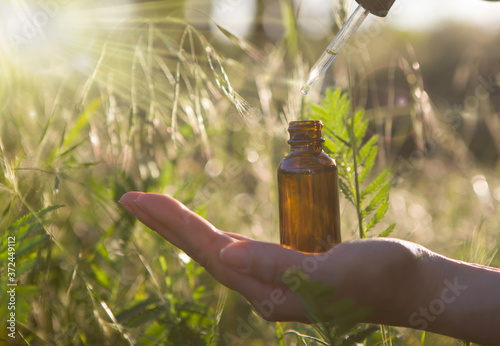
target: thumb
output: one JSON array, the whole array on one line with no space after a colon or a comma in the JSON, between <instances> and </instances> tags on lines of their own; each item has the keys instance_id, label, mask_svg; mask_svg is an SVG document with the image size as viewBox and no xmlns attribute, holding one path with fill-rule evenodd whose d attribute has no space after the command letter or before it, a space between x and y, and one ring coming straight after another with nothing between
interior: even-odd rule
<instances>
[{"instance_id":1,"label":"thumb","mask_svg":"<svg viewBox=\"0 0 500 346\"><path fill-rule=\"evenodd\" d=\"M298 251L287 248L277 244L255 241L240 241L229 244L220 251L220 257L223 262L229 266L254 278L255 279L264 283L281 286L287 284L285 274L291 269L297 269L304 271L312 267L311 263L315 261L315 255L303 253Z\"/></svg>"}]
</instances>

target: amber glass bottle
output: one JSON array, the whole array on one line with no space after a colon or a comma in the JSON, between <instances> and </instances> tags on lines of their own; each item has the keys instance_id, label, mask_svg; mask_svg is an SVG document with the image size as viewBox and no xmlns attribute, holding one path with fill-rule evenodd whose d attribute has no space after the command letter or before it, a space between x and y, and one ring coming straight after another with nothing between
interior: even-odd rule
<instances>
[{"instance_id":1,"label":"amber glass bottle","mask_svg":"<svg viewBox=\"0 0 500 346\"><path fill-rule=\"evenodd\" d=\"M289 128L290 138L288 142L292 148L290 154L283 159L278 170L279 200L280 228L280 239L282 244L303 252L323 252L341 242L338 185L338 174L335 161L323 151L323 139L321 133L323 125L319 120L289 122Z\"/></svg>"}]
</instances>

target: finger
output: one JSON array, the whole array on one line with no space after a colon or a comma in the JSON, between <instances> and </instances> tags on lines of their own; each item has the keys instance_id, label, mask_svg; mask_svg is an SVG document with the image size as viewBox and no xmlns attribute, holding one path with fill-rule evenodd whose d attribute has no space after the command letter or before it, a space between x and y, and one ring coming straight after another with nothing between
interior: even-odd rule
<instances>
[{"instance_id":1,"label":"finger","mask_svg":"<svg viewBox=\"0 0 500 346\"><path fill-rule=\"evenodd\" d=\"M165 239L184 251L197 262L206 267L208 261L213 260L217 257L220 250L231 242L236 240L231 237L218 230L210 223L188 209L183 204L172 198L161 194L143 193L132 192L124 195L120 200L121 204L128 207L128 210L147 226L156 231Z\"/></svg>"},{"instance_id":2,"label":"finger","mask_svg":"<svg viewBox=\"0 0 500 346\"><path fill-rule=\"evenodd\" d=\"M224 233L237 240L245 240L249 241L254 239L251 238L240 234L230 232L224 232Z\"/></svg>"},{"instance_id":3,"label":"finger","mask_svg":"<svg viewBox=\"0 0 500 346\"><path fill-rule=\"evenodd\" d=\"M138 197L145 193L139 192L129 192L123 195L119 201L119 204L130 213L135 216L148 227L160 233L158 230L161 228L166 227L166 225L161 225L142 209L134 202ZM163 236L166 240L175 245L181 243L179 237L172 233L167 237ZM166 230L162 232L166 234Z\"/></svg>"}]
</instances>

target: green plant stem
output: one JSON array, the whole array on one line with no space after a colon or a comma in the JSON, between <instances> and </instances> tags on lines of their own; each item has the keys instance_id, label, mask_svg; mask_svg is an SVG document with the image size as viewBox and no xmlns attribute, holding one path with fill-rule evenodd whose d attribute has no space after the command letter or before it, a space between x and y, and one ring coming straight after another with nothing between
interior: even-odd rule
<instances>
[{"instance_id":1,"label":"green plant stem","mask_svg":"<svg viewBox=\"0 0 500 346\"><path fill-rule=\"evenodd\" d=\"M351 126L349 126L349 133L352 150L353 159L354 177L355 188L356 198L356 208L358 220L359 234L361 239L365 238L365 233L363 229L363 217L361 209L360 196L360 191L358 171L357 162L357 151L356 140L354 130L354 115L351 121ZM348 88L349 98L352 103L352 90L351 81L350 64L348 60L346 64L347 64L348 83L349 87ZM355 106L351 103L353 109L352 110L353 114L355 114Z\"/></svg>"},{"instance_id":2,"label":"green plant stem","mask_svg":"<svg viewBox=\"0 0 500 346\"><path fill-rule=\"evenodd\" d=\"M426 335L425 331L423 331L421 332L420 345L423 346L424 346L425 340L425 335Z\"/></svg>"},{"instance_id":3,"label":"green plant stem","mask_svg":"<svg viewBox=\"0 0 500 346\"><path fill-rule=\"evenodd\" d=\"M353 143L352 147L353 155L353 165L355 182L356 202L356 207L358 219L359 233L361 239L366 237L364 233L362 217L363 217L361 209L360 201L360 197L359 178L358 173L357 160L356 155L357 157L356 143ZM353 127L354 125L354 121L351 122L350 132L351 138L354 139L354 131Z\"/></svg>"},{"instance_id":4,"label":"green plant stem","mask_svg":"<svg viewBox=\"0 0 500 346\"><path fill-rule=\"evenodd\" d=\"M392 346L392 338L390 326L380 325L381 330L382 338L383 345L387 345Z\"/></svg>"},{"instance_id":5,"label":"green plant stem","mask_svg":"<svg viewBox=\"0 0 500 346\"><path fill-rule=\"evenodd\" d=\"M297 337L305 339L314 341L322 345L333 345L333 343L328 343L322 340L312 336L308 335L302 334L294 330L290 330L284 333L283 332L283 337L288 334L296 335Z\"/></svg>"},{"instance_id":6,"label":"green plant stem","mask_svg":"<svg viewBox=\"0 0 500 346\"><path fill-rule=\"evenodd\" d=\"M276 329L278 340L280 346L285 346L284 339L284 334L283 329L280 323L281 322L276 322Z\"/></svg>"}]
</instances>

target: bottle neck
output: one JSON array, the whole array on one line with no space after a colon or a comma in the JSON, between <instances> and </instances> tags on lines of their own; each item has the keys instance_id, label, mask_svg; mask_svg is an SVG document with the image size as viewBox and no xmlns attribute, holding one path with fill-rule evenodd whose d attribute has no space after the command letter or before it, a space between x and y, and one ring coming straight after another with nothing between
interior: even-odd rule
<instances>
[{"instance_id":1,"label":"bottle neck","mask_svg":"<svg viewBox=\"0 0 500 346\"><path fill-rule=\"evenodd\" d=\"M311 120L306 121L296 121L290 122L288 131L290 134L290 138L287 143L289 144L293 153L309 151L307 152L320 152L323 150L323 146L324 138L322 138L321 131L323 126L321 121Z\"/></svg>"}]
</instances>

